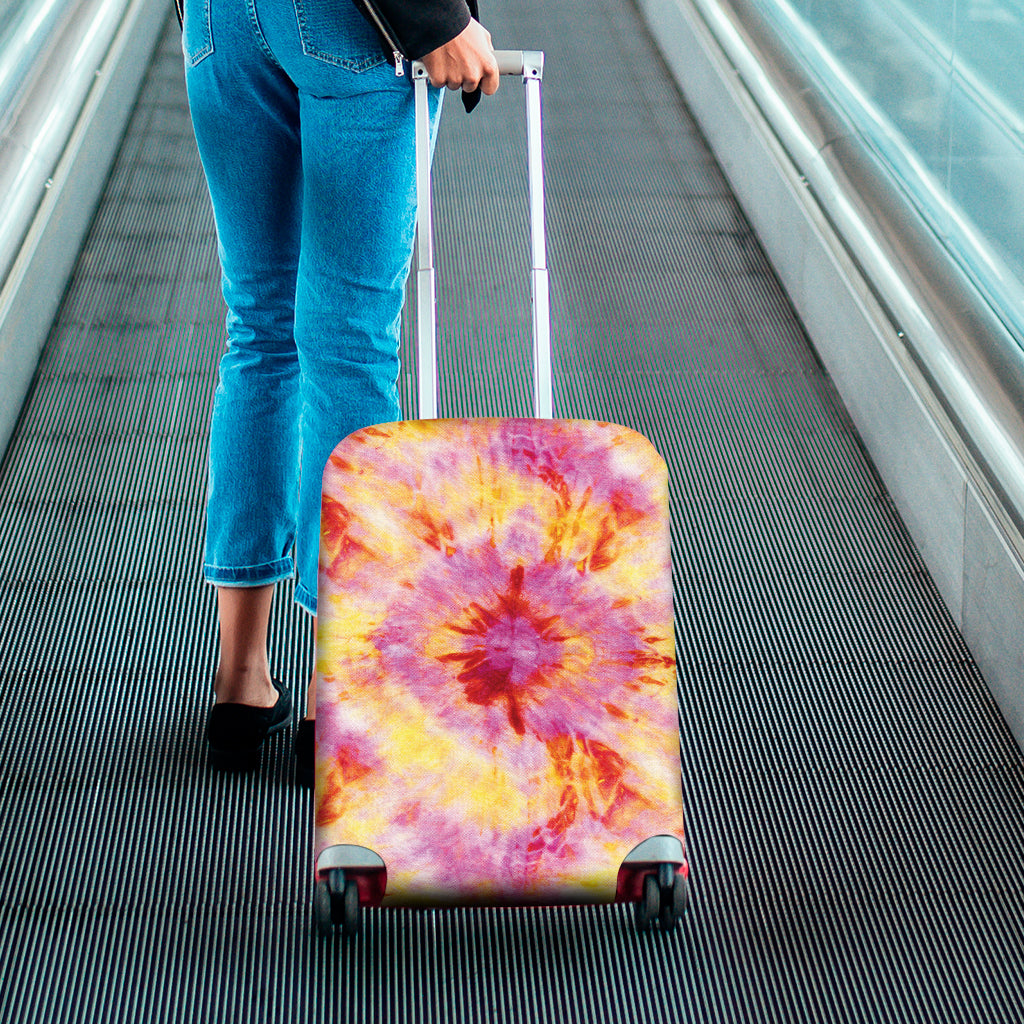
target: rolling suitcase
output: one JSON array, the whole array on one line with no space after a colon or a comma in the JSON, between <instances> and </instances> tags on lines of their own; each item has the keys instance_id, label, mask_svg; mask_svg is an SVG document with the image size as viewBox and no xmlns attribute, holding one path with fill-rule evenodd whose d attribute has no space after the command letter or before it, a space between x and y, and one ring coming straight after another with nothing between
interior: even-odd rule
<instances>
[{"instance_id":1,"label":"rolling suitcase","mask_svg":"<svg viewBox=\"0 0 1024 1024\"><path fill-rule=\"evenodd\" d=\"M335 447L324 473L318 599L314 871L314 915L321 934L358 932L361 906L635 902L639 927L673 928L689 902L688 863L685 855L673 634L666 464L647 440L630 429L605 422L552 419L540 132L541 53L500 52L501 72L522 75L526 84L533 252L535 418L437 419L425 72L415 64L417 99L419 399L421 419L359 429Z\"/></svg>"}]
</instances>

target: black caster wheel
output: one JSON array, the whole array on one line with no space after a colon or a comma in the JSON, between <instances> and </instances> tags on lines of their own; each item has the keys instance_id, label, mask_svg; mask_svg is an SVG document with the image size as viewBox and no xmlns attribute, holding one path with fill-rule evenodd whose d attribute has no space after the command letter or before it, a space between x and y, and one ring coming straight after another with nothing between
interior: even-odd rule
<instances>
[{"instance_id":1,"label":"black caster wheel","mask_svg":"<svg viewBox=\"0 0 1024 1024\"><path fill-rule=\"evenodd\" d=\"M640 931L649 931L658 917L661 904L661 894L657 876L653 874L649 874L644 877L641 898L636 905L636 914L637 926Z\"/></svg>"},{"instance_id":2,"label":"black caster wheel","mask_svg":"<svg viewBox=\"0 0 1024 1024\"><path fill-rule=\"evenodd\" d=\"M335 925L341 924L344 936L355 936L360 930L360 909L358 887L355 877L347 877L342 869L332 869L328 874L327 879L332 901L332 919Z\"/></svg>"},{"instance_id":3,"label":"black caster wheel","mask_svg":"<svg viewBox=\"0 0 1024 1024\"><path fill-rule=\"evenodd\" d=\"M680 874L675 874L671 887L666 887L661 890L661 903L659 915L659 922L662 931L672 931L685 913L689 904L689 880Z\"/></svg>"},{"instance_id":4,"label":"black caster wheel","mask_svg":"<svg viewBox=\"0 0 1024 1024\"><path fill-rule=\"evenodd\" d=\"M332 898L329 886L326 880L320 879L315 884L313 902L314 916L317 930L320 936L326 937L334 934L334 923L332 911Z\"/></svg>"},{"instance_id":5,"label":"black caster wheel","mask_svg":"<svg viewBox=\"0 0 1024 1024\"><path fill-rule=\"evenodd\" d=\"M361 924L361 912L358 887L355 879L348 879L345 885L342 902L342 914L341 921L343 934L348 937L353 937L359 933Z\"/></svg>"}]
</instances>

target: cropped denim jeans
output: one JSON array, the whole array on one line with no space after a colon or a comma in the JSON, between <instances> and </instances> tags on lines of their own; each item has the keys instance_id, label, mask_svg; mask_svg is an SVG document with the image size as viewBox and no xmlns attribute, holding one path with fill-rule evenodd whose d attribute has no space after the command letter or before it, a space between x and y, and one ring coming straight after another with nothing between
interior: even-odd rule
<instances>
[{"instance_id":1,"label":"cropped denim jeans","mask_svg":"<svg viewBox=\"0 0 1024 1024\"><path fill-rule=\"evenodd\" d=\"M414 99L410 74L399 77L370 26L347 0L186 0L183 37L189 105L214 211L227 315L227 347L220 364L211 425L204 576L217 586L258 586L297 574L296 602L315 615L322 474L331 450L341 439L362 426L400 419L397 389L400 315L413 244L415 214ZM440 110L440 91L431 89L434 129Z\"/></svg>"}]
</instances>

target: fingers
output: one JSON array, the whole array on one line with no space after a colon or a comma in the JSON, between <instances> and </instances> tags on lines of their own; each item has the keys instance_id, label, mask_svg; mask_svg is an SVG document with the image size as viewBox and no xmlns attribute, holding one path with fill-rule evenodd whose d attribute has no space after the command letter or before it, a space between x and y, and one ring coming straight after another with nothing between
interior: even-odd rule
<instances>
[{"instance_id":1,"label":"fingers","mask_svg":"<svg viewBox=\"0 0 1024 1024\"><path fill-rule=\"evenodd\" d=\"M492 95L497 91L500 81L499 71L493 48L492 40L490 34L486 29L482 29L486 39L486 49L481 69L481 74L474 85L465 91L474 91L478 86L485 95Z\"/></svg>"},{"instance_id":2,"label":"fingers","mask_svg":"<svg viewBox=\"0 0 1024 1024\"><path fill-rule=\"evenodd\" d=\"M478 87L487 95L493 95L498 89L500 78L489 32L472 19L464 31L448 43L423 57L422 61L432 84L437 87L446 87L453 90L473 91Z\"/></svg>"},{"instance_id":3,"label":"fingers","mask_svg":"<svg viewBox=\"0 0 1024 1024\"><path fill-rule=\"evenodd\" d=\"M493 95L498 89L500 82L500 76L498 66L492 49L488 56L488 60L484 69L484 74L478 82L478 86L485 95Z\"/></svg>"}]
</instances>

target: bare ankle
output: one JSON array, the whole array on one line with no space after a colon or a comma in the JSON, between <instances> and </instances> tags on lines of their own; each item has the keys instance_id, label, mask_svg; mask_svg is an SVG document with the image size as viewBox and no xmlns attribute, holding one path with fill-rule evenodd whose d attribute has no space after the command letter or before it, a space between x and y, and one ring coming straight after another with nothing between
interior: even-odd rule
<instances>
[{"instance_id":1,"label":"bare ankle","mask_svg":"<svg viewBox=\"0 0 1024 1024\"><path fill-rule=\"evenodd\" d=\"M267 658L267 630L274 589L273 583L254 587L217 587L220 657L214 687L218 702L240 703L268 707L276 703L277 693L271 682Z\"/></svg>"},{"instance_id":2,"label":"bare ankle","mask_svg":"<svg viewBox=\"0 0 1024 1024\"><path fill-rule=\"evenodd\" d=\"M272 682L268 669L226 669L222 667L217 670L214 685L217 703L240 703L255 706L269 707L274 705L278 698L278 693Z\"/></svg>"}]
</instances>

